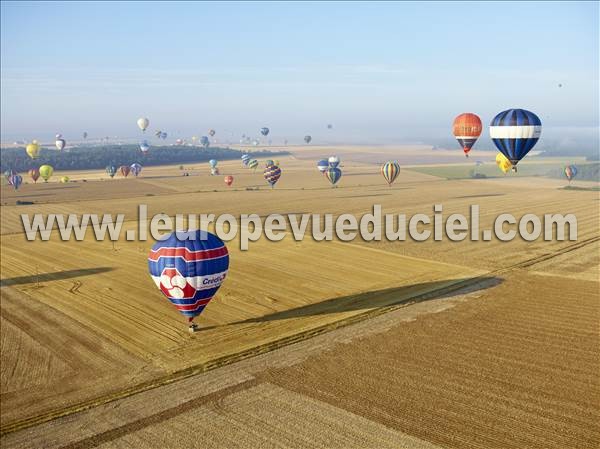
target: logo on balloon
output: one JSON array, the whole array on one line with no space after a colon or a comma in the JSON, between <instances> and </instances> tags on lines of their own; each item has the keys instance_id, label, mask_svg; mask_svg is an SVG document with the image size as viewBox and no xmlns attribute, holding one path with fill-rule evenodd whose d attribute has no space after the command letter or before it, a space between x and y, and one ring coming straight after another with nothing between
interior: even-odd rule
<instances>
[{"instance_id":1,"label":"logo on balloon","mask_svg":"<svg viewBox=\"0 0 600 449\"><path fill-rule=\"evenodd\" d=\"M160 279L160 289L168 298L180 299L193 298L196 292L195 288L187 282L187 279L180 274L175 268L165 268L161 274Z\"/></svg>"}]
</instances>

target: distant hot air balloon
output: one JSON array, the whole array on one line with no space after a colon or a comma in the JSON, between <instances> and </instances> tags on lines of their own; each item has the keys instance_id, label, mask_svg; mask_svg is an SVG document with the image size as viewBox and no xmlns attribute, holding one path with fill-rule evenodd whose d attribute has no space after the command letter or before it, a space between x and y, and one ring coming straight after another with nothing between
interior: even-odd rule
<instances>
[{"instance_id":1,"label":"distant hot air balloon","mask_svg":"<svg viewBox=\"0 0 600 449\"><path fill-rule=\"evenodd\" d=\"M12 176L19 174L15 171L11 169L9 169L4 172L4 176L8 184L11 185Z\"/></svg>"},{"instance_id":2,"label":"distant hot air balloon","mask_svg":"<svg viewBox=\"0 0 600 449\"><path fill-rule=\"evenodd\" d=\"M216 167L218 163L217 160L213 159L211 159L210 161L209 159L209 164L211 168L215 168Z\"/></svg>"},{"instance_id":3,"label":"distant hot air balloon","mask_svg":"<svg viewBox=\"0 0 600 449\"><path fill-rule=\"evenodd\" d=\"M255 139L255 140L252 141L252 145L254 146L258 146L260 142L259 141Z\"/></svg>"},{"instance_id":4,"label":"distant hot air balloon","mask_svg":"<svg viewBox=\"0 0 600 449\"><path fill-rule=\"evenodd\" d=\"M117 168L114 166L110 165L106 167L106 173L112 178L114 177L117 171Z\"/></svg>"},{"instance_id":5,"label":"distant hot air balloon","mask_svg":"<svg viewBox=\"0 0 600 449\"><path fill-rule=\"evenodd\" d=\"M40 149L40 145L38 144L37 140L34 140L26 146L26 152L32 160L33 159L37 159L39 156Z\"/></svg>"},{"instance_id":6,"label":"distant hot air balloon","mask_svg":"<svg viewBox=\"0 0 600 449\"><path fill-rule=\"evenodd\" d=\"M149 119L147 118L140 118L137 120L137 124L140 129L144 132L148 128L149 124Z\"/></svg>"},{"instance_id":7,"label":"distant hot air balloon","mask_svg":"<svg viewBox=\"0 0 600 449\"><path fill-rule=\"evenodd\" d=\"M175 144L180 146L183 145L184 142L183 139L179 138L175 140Z\"/></svg>"},{"instance_id":8,"label":"distant hot air balloon","mask_svg":"<svg viewBox=\"0 0 600 449\"><path fill-rule=\"evenodd\" d=\"M456 117L453 124L453 134L461 146L466 157L481 134L482 130L482 123L480 118L474 113L463 113Z\"/></svg>"},{"instance_id":9,"label":"distant hot air balloon","mask_svg":"<svg viewBox=\"0 0 600 449\"><path fill-rule=\"evenodd\" d=\"M64 139L60 138L55 141L56 148L60 151L63 150L66 145L66 141Z\"/></svg>"},{"instance_id":10,"label":"distant hot air balloon","mask_svg":"<svg viewBox=\"0 0 600 449\"><path fill-rule=\"evenodd\" d=\"M258 165L258 160L254 159L253 159L248 162L248 168L254 169L255 172Z\"/></svg>"},{"instance_id":11,"label":"distant hot air balloon","mask_svg":"<svg viewBox=\"0 0 600 449\"><path fill-rule=\"evenodd\" d=\"M337 168L340 162L339 158L336 156L331 156L328 160L329 167L333 168Z\"/></svg>"},{"instance_id":12,"label":"distant hot air balloon","mask_svg":"<svg viewBox=\"0 0 600 449\"><path fill-rule=\"evenodd\" d=\"M38 168L31 168L28 173L32 180L36 183L40 176L40 173Z\"/></svg>"},{"instance_id":13,"label":"distant hot air balloon","mask_svg":"<svg viewBox=\"0 0 600 449\"><path fill-rule=\"evenodd\" d=\"M250 159L251 158L249 154L245 153L241 155L242 164L245 166L247 166Z\"/></svg>"},{"instance_id":14,"label":"distant hot air balloon","mask_svg":"<svg viewBox=\"0 0 600 449\"><path fill-rule=\"evenodd\" d=\"M272 161L274 160L269 159L265 161L265 167L267 167L273 165L279 165L274 163L276 162Z\"/></svg>"},{"instance_id":15,"label":"distant hot air balloon","mask_svg":"<svg viewBox=\"0 0 600 449\"><path fill-rule=\"evenodd\" d=\"M68 176L64 176L60 178L60 182L63 183L67 183L69 182L69 178Z\"/></svg>"},{"instance_id":16,"label":"distant hot air balloon","mask_svg":"<svg viewBox=\"0 0 600 449\"><path fill-rule=\"evenodd\" d=\"M234 180L233 176L229 175L228 175L224 177L224 181L227 186L231 186Z\"/></svg>"},{"instance_id":17,"label":"distant hot air balloon","mask_svg":"<svg viewBox=\"0 0 600 449\"><path fill-rule=\"evenodd\" d=\"M333 127L333 125L332 124L328 124L327 127L328 129L332 129Z\"/></svg>"},{"instance_id":18,"label":"distant hot air balloon","mask_svg":"<svg viewBox=\"0 0 600 449\"><path fill-rule=\"evenodd\" d=\"M131 163L130 169L131 173L136 177L140 174L142 170L142 166L138 163L133 163L132 165Z\"/></svg>"},{"instance_id":19,"label":"distant hot air balloon","mask_svg":"<svg viewBox=\"0 0 600 449\"><path fill-rule=\"evenodd\" d=\"M384 178L390 187L395 180L398 176L400 172L400 165L394 161L384 163L381 168L381 172Z\"/></svg>"},{"instance_id":20,"label":"distant hot air balloon","mask_svg":"<svg viewBox=\"0 0 600 449\"><path fill-rule=\"evenodd\" d=\"M11 184L15 190L18 190L21 185L23 180L21 175L15 174L13 175L11 175L9 182L10 186Z\"/></svg>"},{"instance_id":21,"label":"distant hot air balloon","mask_svg":"<svg viewBox=\"0 0 600 449\"><path fill-rule=\"evenodd\" d=\"M490 136L498 149L511 162L514 172L518 163L535 145L541 134L542 126L541 121L538 116L529 111L521 109L511 109L500 112L493 120L490 125Z\"/></svg>"},{"instance_id":22,"label":"distant hot air balloon","mask_svg":"<svg viewBox=\"0 0 600 449\"><path fill-rule=\"evenodd\" d=\"M145 140L144 141L140 143L139 147L142 153L145 154L149 151L150 147L149 143Z\"/></svg>"},{"instance_id":23,"label":"distant hot air balloon","mask_svg":"<svg viewBox=\"0 0 600 449\"><path fill-rule=\"evenodd\" d=\"M264 174L265 180L271 185L272 189L279 179L281 175L281 170L278 166L272 165L267 167L266 167L264 171Z\"/></svg>"},{"instance_id":24,"label":"distant hot air balloon","mask_svg":"<svg viewBox=\"0 0 600 449\"><path fill-rule=\"evenodd\" d=\"M211 176L214 176L219 174L219 169L217 167L213 167L212 169L211 167Z\"/></svg>"},{"instance_id":25,"label":"distant hot air balloon","mask_svg":"<svg viewBox=\"0 0 600 449\"><path fill-rule=\"evenodd\" d=\"M577 167L573 165L569 165L565 167L564 172L565 175L569 182L570 183L573 178L575 178L578 172Z\"/></svg>"},{"instance_id":26,"label":"distant hot air balloon","mask_svg":"<svg viewBox=\"0 0 600 449\"><path fill-rule=\"evenodd\" d=\"M83 138L86 139L87 139L88 135L88 133L87 132L83 132Z\"/></svg>"},{"instance_id":27,"label":"distant hot air balloon","mask_svg":"<svg viewBox=\"0 0 600 449\"><path fill-rule=\"evenodd\" d=\"M501 171L505 174L509 171L512 165L508 159L501 153L496 154L496 164Z\"/></svg>"},{"instance_id":28,"label":"distant hot air balloon","mask_svg":"<svg viewBox=\"0 0 600 449\"><path fill-rule=\"evenodd\" d=\"M163 140L166 140L168 135L166 132L161 132L160 138Z\"/></svg>"},{"instance_id":29,"label":"distant hot air balloon","mask_svg":"<svg viewBox=\"0 0 600 449\"><path fill-rule=\"evenodd\" d=\"M155 284L173 305L187 318L190 325L190 331L196 330L193 320L200 315L206 306L215 295L226 277L229 265L229 254L223 241L213 234L202 230L173 233L153 246L148 257L149 272Z\"/></svg>"},{"instance_id":30,"label":"distant hot air balloon","mask_svg":"<svg viewBox=\"0 0 600 449\"><path fill-rule=\"evenodd\" d=\"M306 135L304 138L304 142L307 144L309 144L311 142L312 138L310 135Z\"/></svg>"},{"instance_id":31,"label":"distant hot air balloon","mask_svg":"<svg viewBox=\"0 0 600 449\"><path fill-rule=\"evenodd\" d=\"M270 131L269 128L265 127L264 127L260 129L260 133L264 136L267 136L268 135Z\"/></svg>"},{"instance_id":32,"label":"distant hot air balloon","mask_svg":"<svg viewBox=\"0 0 600 449\"><path fill-rule=\"evenodd\" d=\"M205 147L208 147L210 143L209 138L206 136L201 136L200 141L201 145Z\"/></svg>"},{"instance_id":33,"label":"distant hot air balloon","mask_svg":"<svg viewBox=\"0 0 600 449\"><path fill-rule=\"evenodd\" d=\"M162 131L160 130L158 130L154 133L155 137L159 138L161 137Z\"/></svg>"},{"instance_id":34,"label":"distant hot air balloon","mask_svg":"<svg viewBox=\"0 0 600 449\"><path fill-rule=\"evenodd\" d=\"M122 176L127 177L129 174L131 170L130 166L124 165L123 165L119 167L119 170Z\"/></svg>"},{"instance_id":35,"label":"distant hot air balloon","mask_svg":"<svg viewBox=\"0 0 600 449\"><path fill-rule=\"evenodd\" d=\"M49 180L53 173L53 167L50 165L42 165L39 169L39 173L41 178L46 182Z\"/></svg>"},{"instance_id":36,"label":"distant hot air balloon","mask_svg":"<svg viewBox=\"0 0 600 449\"><path fill-rule=\"evenodd\" d=\"M329 163L327 160L323 159L317 162L317 167L320 172L323 173L329 168Z\"/></svg>"},{"instance_id":37,"label":"distant hot air balloon","mask_svg":"<svg viewBox=\"0 0 600 449\"><path fill-rule=\"evenodd\" d=\"M210 129L208 132L208 133L212 138L216 133L216 131L214 129Z\"/></svg>"},{"instance_id":38,"label":"distant hot air balloon","mask_svg":"<svg viewBox=\"0 0 600 449\"><path fill-rule=\"evenodd\" d=\"M327 178L333 186L338 182L342 175L342 171L339 168L335 167L329 167L324 173Z\"/></svg>"}]
</instances>

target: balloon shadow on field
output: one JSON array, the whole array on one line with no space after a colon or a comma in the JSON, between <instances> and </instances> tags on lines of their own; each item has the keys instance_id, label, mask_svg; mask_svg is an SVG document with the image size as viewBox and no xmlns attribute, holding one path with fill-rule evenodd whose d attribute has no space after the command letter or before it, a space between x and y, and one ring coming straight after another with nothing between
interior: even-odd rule
<instances>
[{"instance_id":1,"label":"balloon shadow on field","mask_svg":"<svg viewBox=\"0 0 600 449\"><path fill-rule=\"evenodd\" d=\"M507 194L501 193L493 193L489 194L478 194L462 196L454 197L451 199L459 199L476 198L493 197L500 196L504 196Z\"/></svg>"},{"instance_id":2,"label":"balloon shadow on field","mask_svg":"<svg viewBox=\"0 0 600 449\"><path fill-rule=\"evenodd\" d=\"M364 311L371 309L382 308L404 304L413 304L438 299L449 298L495 287L503 282L503 278L482 276L470 278L442 280L409 285L363 293L325 300L317 303L241 321L231 324L241 324L267 322L312 316L324 315L334 313Z\"/></svg>"},{"instance_id":3,"label":"balloon shadow on field","mask_svg":"<svg viewBox=\"0 0 600 449\"><path fill-rule=\"evenodd\" d=\"M115 269L111 267L100 267L94 268L69 270L47 273L42 273L0 280L0 287L37 283L68 279L113 271Z\"/></svg>"}]
</instances>

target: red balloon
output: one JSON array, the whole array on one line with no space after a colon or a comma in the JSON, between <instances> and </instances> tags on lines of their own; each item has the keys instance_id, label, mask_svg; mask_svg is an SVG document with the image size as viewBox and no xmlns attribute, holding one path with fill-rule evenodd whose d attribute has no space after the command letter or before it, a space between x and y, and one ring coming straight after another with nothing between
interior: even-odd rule
<instances>
[{"instance_id":1,"label":"red balloon","mask_svg":"<svg viewBox=\"0 0 600 449\"><path fill-rule=\"evenodd\" d=\"M480 118L476 114L470 113L463 113L456 117L453 124L453 134L462 147L466 157L481 134L482 130L482 123Z\"/></svg>"},{"instance_id":2,"label":"red balloon","mask_svg":"<svg viewBox=\"0 0 600 449\"><path fill-rule=\"evenodd\" d=\"M229 175L224 177L224 181L227 186L231 186L233 182L234 179L233 176Z\"/></svg>"},{"instance_id":3,"label":"red balloon","mask_svg":"<svg viewBox=\"0 0 600 449\"><path fill-rule=\"evenodd\" d=\"M121 174L125 177L127 177L131 170L131 167L129 166L124 165L119 168Z\"/></svg>"},{"instance_id":4,"label":"red balloon","mask_svg":"<svg viewBox=\"0 0 600 449\"><path fill-rule=\"evenodd\" d=\"M36 183L40 176L39 169L37 168L33 168L28 171L29 175L33 180Z\"/></svg>"}]
</instances>

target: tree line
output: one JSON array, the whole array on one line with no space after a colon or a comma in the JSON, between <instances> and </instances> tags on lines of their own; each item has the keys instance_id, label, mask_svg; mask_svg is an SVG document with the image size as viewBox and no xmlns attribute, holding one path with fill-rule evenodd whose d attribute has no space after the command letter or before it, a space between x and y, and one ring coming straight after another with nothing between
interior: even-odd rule
<instances>
[{"instance_id":1,"label":"tree line","mask_svg":"<svg viewBox=\"0 0 600 449\"><path fill-rule=\"evenodd\" d=\"M26 154L24 147L16 148L5 148L0 151L0 165L2 172L11 169L20 173L47 163L57 170L72 170L103 169L107 166L112 165L118 167L122 165L130 165L136 162L143 166L164 165L205 162L211 159L222 160L240 159L242 152L234 149L217 147L161 146L154 146L144 155L137 145L132 144L122 145L89 146L79 146L60 151L54 149L42 148L37 159L33 160ZM249 153L254 158L267 157L288 154L283 151L275 151L262 150Z\"/></svg>"}]
</instances>

